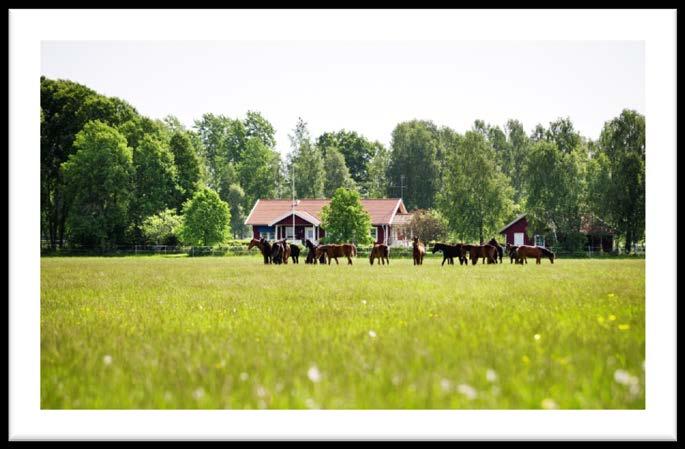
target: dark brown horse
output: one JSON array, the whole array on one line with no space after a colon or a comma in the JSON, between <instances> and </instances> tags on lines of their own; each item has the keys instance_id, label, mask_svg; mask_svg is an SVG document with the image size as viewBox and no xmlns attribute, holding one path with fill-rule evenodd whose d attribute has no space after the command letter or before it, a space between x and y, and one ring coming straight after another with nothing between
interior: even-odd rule
<instances>
[{"instance_id":1,"label":"dark brown horse","mask_svg":"<svg viewBox=\"0 0 685 449\"><path fill-rule=\"evenodd\" d=\"M272 260L271 261L271 256L272 250L271 246L264 238L258 239L253 238L250 242L247 249L249 250L254 247L258 247L263 256L264 260L264 264L270 264Z\"/></svg>"},{"instance_id":2,"label":"dark brown horse","mask_svg":"<svg viewBox=\"0 0 685 449\"><path fill-rule=\"evenodd\" d=\"M506 251L510 258L510 263L516 263L516 264L520 263L518 259L517 260L516 249L519 247L516 245L512 245L508 242L506 245ZM526 262L527 264L527 259Z\"/></svg>"},{"instance_id":3,"label":"dark brown horse","mask_svg":"<svg viewBox=\"0 0 685 449\"><path fill-rule=\"evenodd\" d=\"M479 258L483 258L483 264L487 260L488 264L496 263L495 258L496 250L494 246L489 244L483 245L462 245L465 254L469 254L469 257L473 265L477 264Z\"/></svg>"},{"instance_id":4,"label":"dark brown horse","mask_svg":"<svg viewBox=\"0 0 685 449\"><path fill-rule=\"evenodd\" d=\"M298 245L291 243L287 243L285 244L289 245L290 251L290 257L291 257L294 264L299 264L299 260L300 248Z\"/></svg>"},{"instance_id":5,"label":"dark brown horse","mask_svg":"<svg viewBox=\"0 0 685 449\"><path fill-rule=\"evenodd\" d=\"M374 259L377 258L379 259L379 263L385 264L386 260L389 266L389 247L384 244L374 244L370 252L370 264L373 265L374 263Z\"/></svg>"},{"instance_id":6,"label":"dark brown horse","mask_svg":"<svg viewBox=\"0 0 685 449\"><path fill-rule=\"evenodd\" d=\"M435 243L431 251L433 254L440 250L443 254L443 260L441 265L445 266L444 265L445 261L448 261L448 264L454 264L453 258L456 257L459 259L461 265L468 263L463 253L461 243L455 245L443 243Z\"/></svg>"},{"instance_id":7,"label":"dark brown horse","mask_svg":"<svg viewBox=\"0 0 685 449\"><path fill-rule=\"evenodd\" d=\"M541 257L547 257L553 265L555 257L555 255L553 252L543 247L537 246L520 245L516 251L517 259L521 261L527 261L527 257L532 257L536 259L536 264L541 264Z\"/></svg>"},{"instance_id":8,"label":"dark brown horse","mask_svg":"<svg viewBox=\"0 0 685 449\"><path fill-rule=\"evenodd\" d=\"M328 260L328 264L330 265L333 258L336 262L336 264L339 264L337 257L346 257L348 260L348 264L352 264L352 257L356 257L357 252L355 244L348 243L344 244L332 244L320 245L316 247L315 255L316 259L320 259L324 254Z\"/></svg>"},{"instance_id":9,"label":"dark brown horse","mask_svg":"<svg viewBox=\"0 0 685 449\"><path fill-rule=\"evenodd\" d=\"M315 253L317 245L315 245L308 239L302 242L308 250L307 257L304 264L312 264L316 263L315 259ZM325 259L325 255L322 255L319 259L320 264L325 264L326 260Z\"/></svg>"},{"instance_id":10,"label":"dark brown horse","mask_svg":"<svg viewBox=\"0 0 685 449\"><path fill-rule=\"evenodd\" d=\"M284 239L273 243L272 248L271 256L273 264L287 264L291 253L290 246Z\"/></svg>"},{"instance_id":11,"label":"dark brown horse","mask_svg":"<svg viewBox=\"0 0 685 449\"><path fill-rule=\"evenodd\" d=\"M422 265L423 259L426 253L424 244L420 241L418 237L413 238L413 255L414 265Z\"/></svg>"},{"instance_id":12,"label":"dark brown horse","mask_svg":"<svg viewBox=\"0 0 685 449\"><path fill-rule=\"evenodd\" d=\"M495 257L495 261L496 263L498 258L499 259L499 263L502 263L502 260L504 251L503 246L498 243L495 238L493 238L487 243L495 247L496 251Z\"/></svg>"}]
</instances>

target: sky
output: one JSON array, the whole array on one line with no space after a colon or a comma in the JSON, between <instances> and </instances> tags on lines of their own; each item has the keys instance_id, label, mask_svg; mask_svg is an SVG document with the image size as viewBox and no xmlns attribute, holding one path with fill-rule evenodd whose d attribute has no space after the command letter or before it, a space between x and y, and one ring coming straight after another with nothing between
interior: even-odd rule
<instances>
[{"instance_id":1,"label":"sky","mask_svg":"<svg viewBox=\"0 0 685 449\"><path fill-rule=\"evenodd\" d=\"M471 129L476 118L501 127L510 119L519 119L530 134L537 123L545 125L561 117L569 117L582 136L597 139L604 124L626 108L645 114L645 48L643 41L375 41L371 42L279 41L43 41L41 51L41 74L53 79L68 79L85 85L103 95L118 97L130 103L142 114L154 119L174 115L189 128L205 113L221 114L233 118L244 118L249 110L260 112L276 129L276 149L284 155L291 149L288 137L300 116L307 123L312 139L327 131L352 130L389 146L392 131L398 123L415 119L430 120L439 126L447 126L461 133Z\"/></svg>"}]
</instances>

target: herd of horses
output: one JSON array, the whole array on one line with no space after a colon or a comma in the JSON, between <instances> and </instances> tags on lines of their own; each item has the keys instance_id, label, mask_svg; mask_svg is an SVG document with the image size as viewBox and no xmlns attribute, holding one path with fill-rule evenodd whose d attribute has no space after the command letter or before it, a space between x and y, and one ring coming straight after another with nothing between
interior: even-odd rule
<instances>
[{"instance_id":1,"label":"herd of horses","mask_svg":"<svg viewBox=\"0 0 685 449\"><path fill-rule=\"evenodd\" d=\"M484 263L492 264L501 263L505 252L510 258L510 263L527 264L528 257L536 259L536 264L540 264L543 257L547 258L554 264L555 254L544 247L524 245L515 246L508 243L504 246L500 244L493 238L486 244L457 244L435 243L430 251L434 254L439 251L443 254L442 264L453 265L456 257L461 265L468 265L469 259L474 266L480 260ZM348 264L352 265L352 258L357 256L357 250L355 245L351 243L339 244L322 244L316 245L308 239L303 242L308 251L305 264L331 264L332 259L338 264L338 257L347 258ZM285 239L271 243L263 238L258 239L253 238L248 246L248 250L254 247L258 247L263 256L265 264L287 264L290 258L295 264L299 263L300 249L298 245L288 243ZM370 252L369 259L371 266L377 258L379 264L389 264L389 247L384 244L375 243ZM425 244L415 237L413 243L413 257L414 265L422 265L426 252Z\"/></svg>"}]
</instances>

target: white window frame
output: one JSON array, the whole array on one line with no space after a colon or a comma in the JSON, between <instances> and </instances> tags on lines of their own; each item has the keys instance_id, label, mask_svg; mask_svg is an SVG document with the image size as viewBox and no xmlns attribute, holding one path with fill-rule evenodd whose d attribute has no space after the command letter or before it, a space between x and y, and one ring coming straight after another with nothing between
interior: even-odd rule
<instances>
[{"instance_id":1,"label":"white window frame","mask_svg":"<svg viewBox=\"0 0 685 449\"><path fill-rule=\"evenodd\" d=\"M285 239L288 240L294 240L295 235L293 226L285 226Z\"/></svg>"},{"instance_id":2,"label":"white window frame","mask_svg":"<svg viewBox=\"0 0 685 449\"><path fill-rule=\"evenodd\" d=\"M372 226L370 230L370 235L373 239L374 242L376 242L378 238L378 231L377 227L373 226Z\"/></svg>"},{"instance_id":3,"label":"white window frame","mask_svg":"<svg viewBox=\"0 0 685 449\"><path fill-rule=\"evenodd\" d=\"M315 240L315 231L314 227L305 227L305 237L306 241L307 239L312 241Z\"/></svg>"},{"instance_id":4,"label":"white window frame","mask_svg":"<svg viewBox=\"0 0 685 449\"><path fill-rule=\"evenodd\" d=\"M534 244L537 246L545 247L545 241L544 236L535 234L537 235L534 236ZM541 240L541 244L537 243Z\"/></svg>"}]
</instances>

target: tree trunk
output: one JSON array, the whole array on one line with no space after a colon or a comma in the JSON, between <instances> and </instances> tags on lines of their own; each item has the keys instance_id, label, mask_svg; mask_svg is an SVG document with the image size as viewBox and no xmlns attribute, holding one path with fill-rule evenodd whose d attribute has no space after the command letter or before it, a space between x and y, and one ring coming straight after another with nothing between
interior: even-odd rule
<instances>
[{"instance_id":1,"label":"tree trunk","mask_svg":"<svg viewBox=\"0 0 685 449\"><path fill-rule=\"evenodd\" d=\"M626 232L625 251L626 254L630 254L631 250L632 242L632 232L631 230L627 230Z\"/></svg>"}]
</instances>

